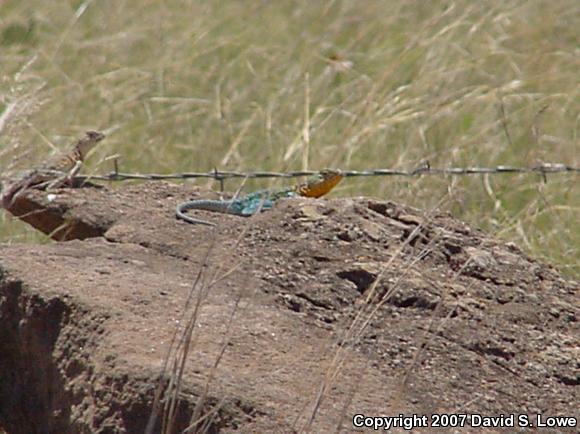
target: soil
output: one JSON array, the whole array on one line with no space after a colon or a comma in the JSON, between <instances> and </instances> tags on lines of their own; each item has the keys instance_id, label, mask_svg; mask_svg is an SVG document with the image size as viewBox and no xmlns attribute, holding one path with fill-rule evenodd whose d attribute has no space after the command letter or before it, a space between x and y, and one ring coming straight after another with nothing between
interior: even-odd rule
<instances>
[{"instance_id":1,"label":"soil","mask_svg":"<svg viewBox=\"0 0 580 434\"><path fill-rule=\"evenodd\" d=\"M274 209L248 218L196 210L195 215L218 224L214 227L189 224L174 218L175 204L190 198L219 196L205 190L158 181L114 189L89 187L52 192L32 191L18 198L9 211L61 242L39 245L0 245L0 427L8 433L143 433L150 421L153 432L159 432L174 396L174 433L191 426L191 432L229 433L374 432L353 426L353 415L392 417L375 421L404 421L398 415L424 417L429 426L419 427L412 432L538 432L538 427L518 428L518 421L574 424L579 415L580 349L578 283L564 278L553 266L527 256L514 244L503 242L446 214L428 212L373 198L280 200ZM514 414L516 428L476 427L479 420L508 424ZM578 432L576 428L546 427L541 432ZM182 352L186 352L182 376L177 376ZM394 427L388 432L409 432Z\"/></svg>"}]
</instances>

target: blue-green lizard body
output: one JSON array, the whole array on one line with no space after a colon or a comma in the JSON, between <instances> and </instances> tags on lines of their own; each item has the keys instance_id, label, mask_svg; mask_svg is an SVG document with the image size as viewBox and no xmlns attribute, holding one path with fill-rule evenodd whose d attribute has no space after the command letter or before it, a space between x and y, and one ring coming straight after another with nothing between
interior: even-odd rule
<instances>
[{"instance_id":1,"label":"blue-green lizard body","mask_svg":"<svg viewBox=\"0 0 580 434\"><path fill-rule=\"evenodd\" d=\"M176 213L177 217L193 224L202 224L215 226L215 224L207 221L190 217L185 214L185 211L194 210L204 210L236 215L243 216L250 216L262 210L270 209L274 206L274 202L281 197L290 197L297 196L293 188L277 191L265 190L261 190L254 192L242 197L226 200L220 200L202 199L189 201L182 203L177 206Z\"/></svg>"},{"instance_id":2,"label":"blue-green lizard body","mask_svg":"<svg viewBox=\"0 0 580 434\"><path fill-rule=\"evenodd\" d=\"M337 170L325 170L315 177L310 179L306 182L298 185L286 188L273 190L272 189L260 190L253 192L241 197L228 200L217 200L201 199L184 202L178 205L176 211L177 218L181 219L193 224L202 224L212 226L216 224L203 220L194 218L185 214L186 211L193 210L205 210L241 216L250 216L264 210L271 209L279 198L288 198L300 196L307 197L319 197L325 194L333 188L341 180L343 176L341 172Z\"/></svg>"}]
</instances>

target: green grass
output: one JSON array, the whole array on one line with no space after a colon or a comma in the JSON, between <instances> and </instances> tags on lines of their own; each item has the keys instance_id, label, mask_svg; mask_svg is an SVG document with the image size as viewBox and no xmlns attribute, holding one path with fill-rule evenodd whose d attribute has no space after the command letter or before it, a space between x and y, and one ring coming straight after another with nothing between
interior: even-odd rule
<instances>
[{"instance_id":1,"label":"green grass","mask_svg":"<svg viewBox=\"0 0 580 434\"><path fill-rule=\"evenodd\" d=\"M353 169L414 167L424 158L434 166L463 165L532 165L546 161L579 165L580 88L578 84L580 9L576 0L479 2L467 1L378 1L374 0L311 2L280 0L275 2L207 0L203 2L150 0L138 3L111 1L6 1L0 5L0 114L12 106L0 135L0 166L9 173L41 160L52 151L49 142L64 147L88 128L117 128L88 164L93 168L105 156L121 154L123 171L156 172L207 171L212 169L271 170L335 167ZM578 175L549 175L547 184L538 176L497 175L486 180L478 176L456 178L447 207L454 215L524 247L532 255L548 259L569 275L580 276L580 239ZM415 179L385 178L348 179L334 195L373 195L429 209L446 193L454 180L448 177ZM0 237L4 241L39 241L33 231L1 215ZM110 171L109 163L102 163L97 172ZM238 185L231 181L226 187L234 191Z\"/></svg>"}]
</instances>

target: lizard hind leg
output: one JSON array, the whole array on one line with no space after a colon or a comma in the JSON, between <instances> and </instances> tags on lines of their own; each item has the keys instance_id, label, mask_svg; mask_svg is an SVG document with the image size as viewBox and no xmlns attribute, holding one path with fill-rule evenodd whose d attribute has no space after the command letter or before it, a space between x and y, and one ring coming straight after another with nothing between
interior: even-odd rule
<instances>
[{"instance_id":1,"label":"lizard hind leg","mask_svg":"<svg viewBox=\"0 0 580 434\"><path fill-rule=\"evenodd\" d=\"M1 204L3 208L7 210L10 209L16 200L20 195L34 184L31 179L27 179L27 177L32 177L33 172L30 172L24 179L7 185L4 188L1 195Z\"/></svg>"}]
</instances>

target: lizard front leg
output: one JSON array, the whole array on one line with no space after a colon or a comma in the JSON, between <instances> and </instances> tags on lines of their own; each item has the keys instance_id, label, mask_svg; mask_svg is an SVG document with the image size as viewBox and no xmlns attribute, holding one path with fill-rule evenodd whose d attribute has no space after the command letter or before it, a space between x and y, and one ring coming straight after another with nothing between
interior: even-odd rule
<instances>
[{"instance_id":1,"label":"lizard front leg","mask_svg":"<svg viewBox=\"0 0 580 434\"><path fill-rule=\"evenodd\" d=\"M48 183L46 189L48 190L57 188L64 185L72 186L75 177L81 169L83 163L81 160L77 160L74 165L68 173L62 175Z\"/></svg>"}]
</instances>

